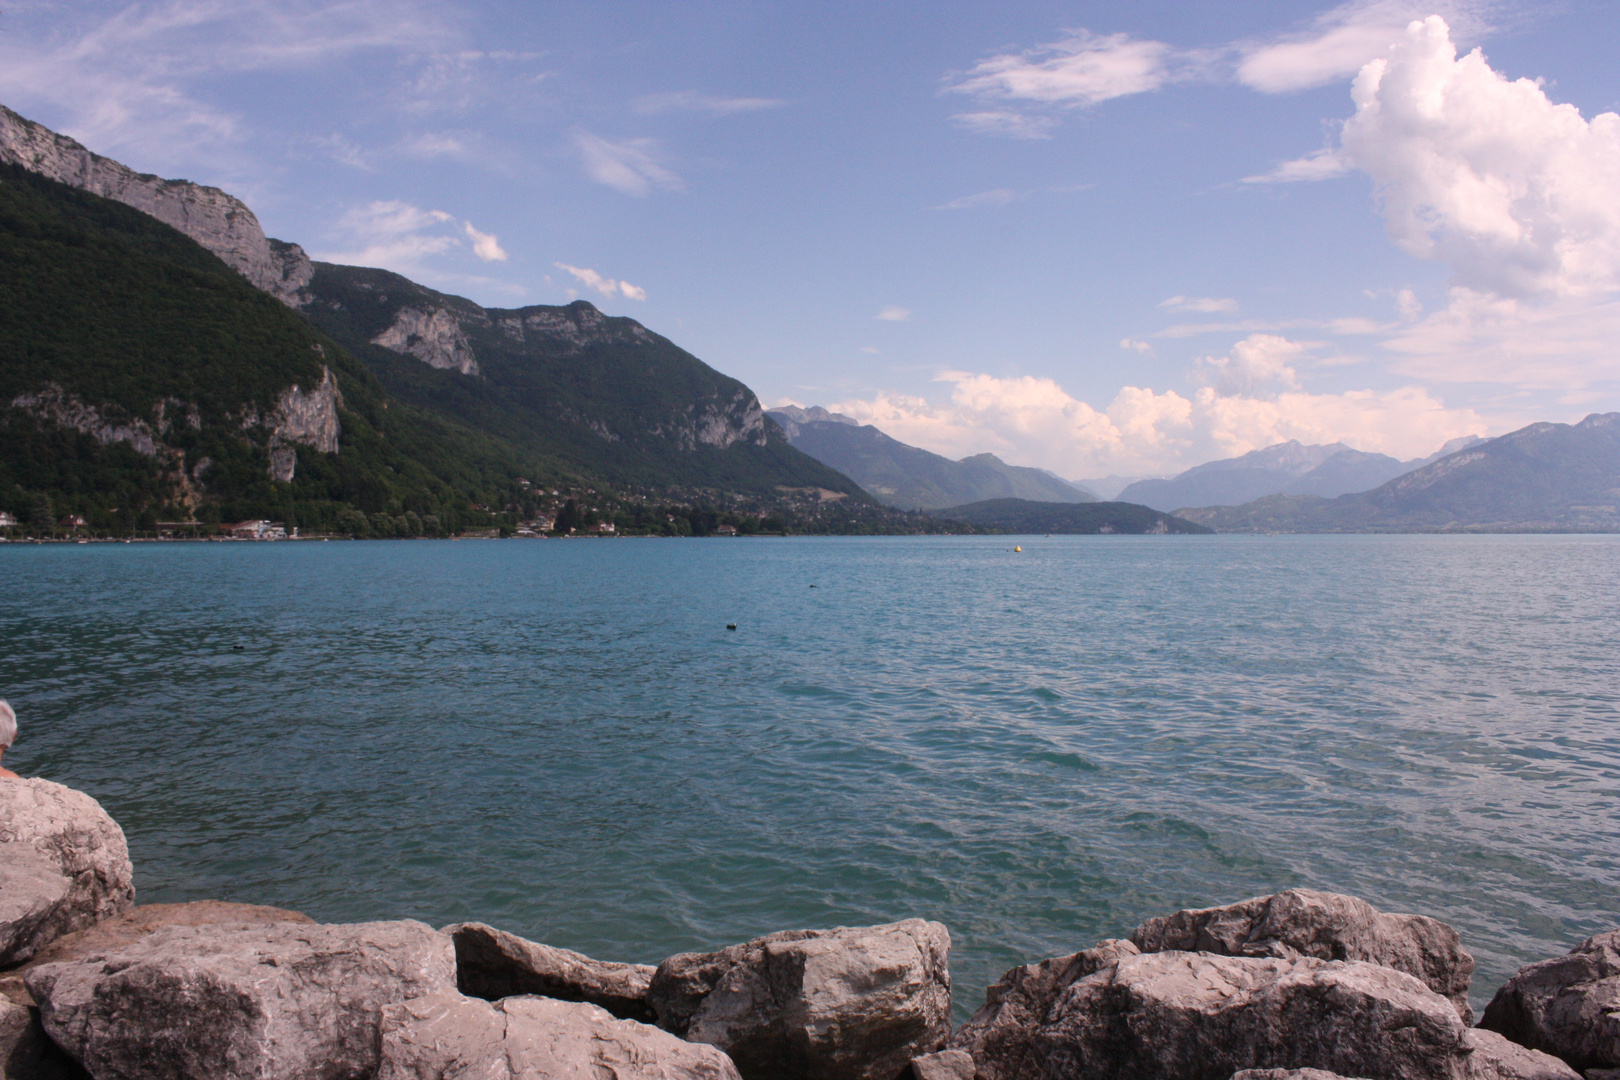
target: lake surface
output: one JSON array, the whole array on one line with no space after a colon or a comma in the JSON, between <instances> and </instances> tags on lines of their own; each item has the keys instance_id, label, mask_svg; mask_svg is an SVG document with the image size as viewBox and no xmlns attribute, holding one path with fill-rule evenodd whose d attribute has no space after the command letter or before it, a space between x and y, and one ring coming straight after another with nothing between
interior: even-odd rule
<instances>
[{"instance_id":1,"label":"lake surface","mask_svg":"<svg viewBox=\"0 0 1620 1080\"><path fill-rule=\"evenodd\" d=\"M1514 969L1620 920L1620 538L1591 536L1366 536L1360 537L1100 537L410 542L0 547L0 693L17 707L23 734L5 764L93 793L125 828L143 902L218 898L291 907L328 922L416 916L435 925L473 919L605 959L648 962L784 929L932 917L951 928L959 1019L1006 968L1126 934L1145 917L1303 885L1450 921L1479 960L1476 1006Z\"/></svg>"}]
</instances>

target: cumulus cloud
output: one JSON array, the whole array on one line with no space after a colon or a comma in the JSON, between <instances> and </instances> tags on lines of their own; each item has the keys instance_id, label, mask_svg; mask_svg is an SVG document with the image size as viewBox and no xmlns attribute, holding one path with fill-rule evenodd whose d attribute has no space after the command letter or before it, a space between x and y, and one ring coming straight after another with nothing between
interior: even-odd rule
<instances>
[{"instance_id":1,"label":"cumulus cloud","mask_svg":"<svg viewBox=\"0 0 1620 1080\"><path fill-rule=\"evenodd\" d=\"M463 237L470 241L473 254L482 261L505 261L508 257L495 235L483 231L445 211L421 208L400 200L379 200L348 210L334 226L332 246L317 252L317 259L344 264L379 267L405 274L442 277L432 272L426 260L453 253L466 247Z\"/></svg>"},{"instance_id":2,"label":"cumulus cloud","mask_svg":"<svg viewBox=\"0 0 1620 1080\"><path fill-rule=\"evenodd\" d=\"M1298 388L1300 382L1292 365L1311 347L1275 334L1255 333L1234 345L1229 355L1224 357L1204 357L1196 362L1195 371L1201 381L1223 396L1260 394L1278 387Z\"/></svg>"},{"instance_id":3,"label":"cumulus cloud","mask_svg":"<svg viewBox=\"0 0 1620 1080\"><path fill-rule=\"evenodd\" d=\"M951 387L949 402L938 405L920 397L880 392L868 398L835 402L828 407L875 426L896 438L954 458L989 451L1015 463L1035 465L1068 476L1111 472L1136 475L1175 472L1210 459L1234 456L1290 439L1311 443L1342 441L1357 448L1409 458L1428 454L1450 437L1487 432L1487 424L1473 410L1449 408L1425 388L1410 386L1386 392L1354 391L1341 394L1312 394L1292 388L1268 397L1219 393L1215 387L1200 388L1191 397L1127 385L1101 408L1075 398L1053 379L1024 376L1008 378L964 372L946 372L939 379Z\"/></svg>"},{"instance_id":4,"label":"cumulus cloud","mask_svg":"<svg viewBox=\"0 0 1620 1080\"><path fill-rule=\"evenodd\" d=\"M643 301L647 298L645 290L626 281L616 280L600 274L593 269L576 267L559 262L553 264L558 268L568 273L585 286L608 298L621 295L627 299Z\"/></svg>"},{"instance_id":5,"label":"cumulus cloud","mask_svg":"<svg viewBox=\"0 0 1620 1080\"><path fill-rule=\"evenodd\" d=\"M911 309L891 305L884 308L874 317L879 320L894 322L903 322L908 321L913 313Z\"/></svg>"},{"instance_id":6,"label":"cumulus cloud","mask_svg":"<svg viewBox=\"0 0 1620 1080\"><path fill-rule=\"evenodd\" d=\"M1356 109L1340 136L1345 159L1374 179L1392 240L1411 254L1448 263L1461 287L1513 297L1594 295L1620 288L1620 115L1610 112L1585 120L1574 106L1552 102L1537 81L1508 79L1491 69L1479 49L1459 58L1444 19L1432 17L1410 26L1387 56L1366 64L1351 90Z\"/></svg>"},{"instance_id":7,"label":"cumulus cloud","mask_svg":"<svg viewBox=\"0 0 1620 1080\"><path fill-rule=\"evenodd\" d=\"M1150 356L1155 353L1151 343L1144 340L1125 338L1120 341L1121 350L1133 351L1141 355Z\"/></svg>"},{"instance_id":8,"label":"cumulus cloud","mask_svg":"<svg viewBox=\"0 0 1620 1080\"><path fill-rule=\"evenodd\" d=\"M634 139L615 143L584 131L576 131L573 138L574 145L588 176L598 182L635 197L647 197L653 189L678 190L683 186L680 178L656 160L656 142L646 139Z\"/></svg>"}]
</instances>

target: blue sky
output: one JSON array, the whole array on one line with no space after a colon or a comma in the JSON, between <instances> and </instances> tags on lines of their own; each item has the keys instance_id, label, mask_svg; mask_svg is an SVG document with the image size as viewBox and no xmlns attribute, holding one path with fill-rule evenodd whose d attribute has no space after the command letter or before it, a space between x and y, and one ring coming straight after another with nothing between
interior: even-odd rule
<instances>
[{"instance_id":1,"label":"blue sky","mask_svg":"<svg viewBox=\"0 0 1620 1080\"><path fill-rule=\"evenodd\" d=\"M910 442L956 456L987 450L1070 477L1164 472L1291 438L1419 457L1448 438L1620 408L1620 95L1620 5L1569 3L1019 3L872 4L255 2L57 3L21 0L0 12L0 102L139 169L221 186L250 202L268 231L325 258L387 267L493 307L565 302L577 295L648 324L774 402L832 405Z\"/></svg>"}]
</instances>

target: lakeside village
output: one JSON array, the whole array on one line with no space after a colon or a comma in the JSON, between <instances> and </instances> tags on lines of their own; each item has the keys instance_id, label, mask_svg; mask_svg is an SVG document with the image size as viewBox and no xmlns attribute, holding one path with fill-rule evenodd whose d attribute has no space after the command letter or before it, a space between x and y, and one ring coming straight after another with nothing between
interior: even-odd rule
<instances>
[{"instance_id":1,"label":"lakeside village","mask_svg":"<svg viewBox=\"0 0 1620 1080\"><path fill-rule=\"evenodd\" d=\"M450 529L435 514L404 510L395 514L346 509L337 515L336 529L307 530L290 521L265 519L162 521L149 514L125 527L73 513L57 515L41 504L25 517L0 509L0 543L63 543L185 541L310 541L340 539L526 539L604 537L684 537L782 535L795 530L783 516L783 507L742 504L722 508L702 497L693 504L657 503L647 496L602 493L591 488L547 490L519 481L541 499L531 503L525 516L516 505L503 508L470 502L467 508L475 522ZM836 503L844 494L813 489L782 491L787 503ZM787 517L797 519L796 506L788 506Z\"/></svg>"}]
</instances>

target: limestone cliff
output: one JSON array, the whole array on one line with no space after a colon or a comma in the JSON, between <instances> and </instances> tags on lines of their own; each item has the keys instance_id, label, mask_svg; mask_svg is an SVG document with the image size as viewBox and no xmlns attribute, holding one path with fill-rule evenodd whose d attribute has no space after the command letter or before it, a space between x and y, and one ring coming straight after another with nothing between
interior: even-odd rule
<instances>
[{"instance_id":1,"label":"limestone cliff","mask_svg":"<svg viewBox=\"0 0 1620 1080\"><path fill-rule=\"evenodd\" d=\"M386 329L371 339L373 343L400 354L414 356L436 369L452 369L466 375L478 375L479 367L466 336L456 318L444 307L430 308L404 307L399 310L393 323Z\"/></svg>"},{"instance_id":2,"label":"limestone cliff","mask_svg":"<svg viewBox=\"0 0 1620 1080\"><path fill-rule=\"evenodd\" d=\"M13 163L57 181L130 206L180 230L244 276L250 283L292 306L299 306L299 293L314 275L311 261L299 246L268 239L253 212L243 202L216 188L138 173L118 162L93 153L77 142L30 121L0 104L0 162Z\"/></svg>"},{"instance_id":3,"label":"limestone cliff","mask_svg":"<svg viewBox=\"0 0 1620 1080\"><path fill-rule=\"evenodd\" d=\"M338 414L343 402L335 380L329 368L322 366L322 381L309 391L302 391L296 383L283 392L276 408L266 420L269 430L270 476L276 481L291 482L296 468L296 453L292 444L303 443L322 453L338 453L341 429Z\"/></svg>"}]
</instances>

